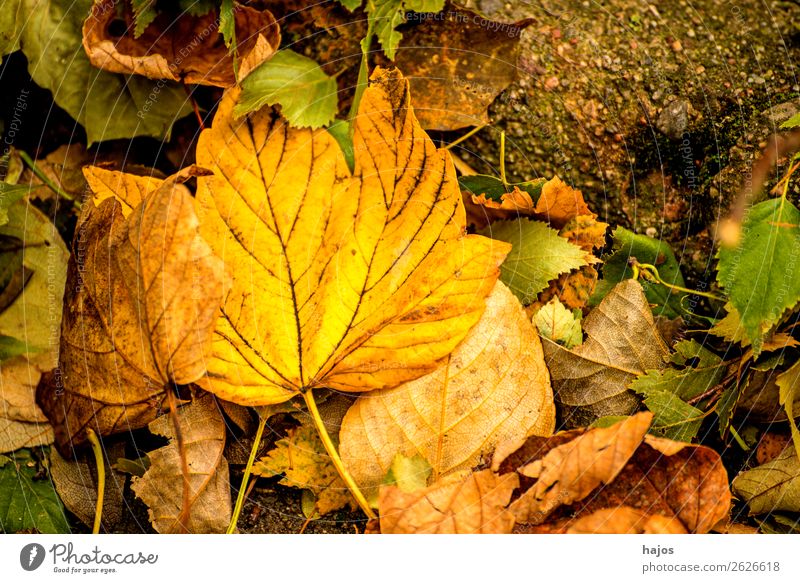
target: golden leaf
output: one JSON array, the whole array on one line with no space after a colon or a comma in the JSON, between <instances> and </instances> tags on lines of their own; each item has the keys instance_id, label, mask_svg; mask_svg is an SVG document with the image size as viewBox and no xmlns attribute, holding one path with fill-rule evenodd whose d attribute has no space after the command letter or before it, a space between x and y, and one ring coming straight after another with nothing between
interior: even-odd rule
<instances>
[{"instance_id":1,"label":"golden leaf","mask_svg":"<svg viewBox=\"0 0 800 583\"><path fill-rule=\"evenodd\" d=\"M379 505L381 532L385 534L467 534L510 533L514 523L514 517L506 508L513 492L519 486L519 479L514 473L499 477L489 470L471 473L464 478L449 476L424 489L406 493L398 486L381 487Z\"/></svg>"},{"instance_id":2,"label":"golden leaf","mask_svg":"<svg viewBox=\"0 0 800 583\"><path fill-rule=\"evenodd\" d=\"M419 453L433 468L433 479L473 467L500 442L533 434L550 435L554 427L555 413L549 379L538 335L516 299L506 286L498 282L487 300L487 307L481 319L455 351L432 373L394 388L362 395L345 415L340 434L340 452L348 470L362 488L373 489L380 485L397 454L411 457Z\"/></svg>"},{"instance_id":3,"label":"golden leaf","mask_svg":"<svg viewBox=\"0 0 800 583\"><path fill-rule=\"evenodd\" d=\"M224 419L212 394L205 394L188 405L177 410L177 415L184 451L179 446L171 415L165 415L149 424L150 432L169 438L169 444L149 453L150 467L141 478L133 477L132 488L136 495L148 505L151 523L158 533L225 533L231 518L231 497L228 464L223 455L226 431ZM183 493L184 481L182 455L188 467L189 507L185 509Z\"/></svg>"},{"instance_id":4,"label":"golden leaf","mask_svg":"<svg viewBox=\"0 0 800 583\"><path fill-rule=\"evenodd\" d=\"M129 9L124 11L125 24L121 36L114 36L111 31L111 22L119 17L116 7L118 0L96 0L83 27L83 45L93 66L115 73L142 75L151 79L161 79L225 87L234 85L237 80L234 73L233 54L226 47L219 29L219 17L216 11L197 17L185 12L177 15L161 12L139 38L134 37L133 15ZM281 35L275 17L268 11L237 4L234 10L240 80L276 52L280 44Z\"/></svg>"},{"instance_id":5,"label":"golden leaf","mask_svg":"<svg viewBox=\"0 0 800 583\"><path fill-rule=\"evenodd\" d=\"M144 426L156 417L167 383L190 384L203 374L223 290L223 266L198 234L192 194L174 178L163 183L135 208L128 219L123 219L122 206L116 199L106 199L97 207L88 203L78 226L68 269L59 360L57 373L44 375L37 391L37 401L54 426L58 448L64 457L71 457L71 447L86 440L86 428L92 426L101 436Z\"/></svg>"},{"instance_id":6,"label":"golden leaf","mask_svg":"<svg viewBox=\"0 0 800 583\"><path fill-rule=\"evenodd\" d=\"M152 175L141 176L124 172L109 170L95 166L87 166L82 169L84 177L92 192L94 205L99 207L103 200L110 198L116 199L121 205L120 210L124 218L128 218L133 210L143 201L147 194L153 191L163 184L164 180Z\"/></svg>"},{"instance_id":7,"label":"golden leaf","mask_svg":"<svg viewBox=\"0 0 800 583\"><path fill-rule=\"evenodd\" d=\"M274 110L264 109L236 121L232 114L238 92L230 89L220 104L212 127L203 131L196 151L199 164L214 171L214 177L198 178L198 201L201 206L201 232L234 273L239 273L223 305L214 340L214 357L207 361L208 374L201 384L225 399L248 405L265 405L285 401L303 391L319 387L356 391L388 388L428 373L456 347L481 316L508 245L465 233L465 215L449 154L437 149L413 117L406 80L396 70L376 70L363 96L354 131L355 169L351 176L340 148L327 131L289 128Z\"/></svg>"},{"instance_id":8,"label":"golden leaf","mask_svg":"<svg viewBox=\"0 0 800 583\"><path fill-rule=\"evenodd\" d=\"M616 508L602 509L576 520L566 531L570 534L687 534L686 530L679 520L657 514L653 514L626 506L621 506Z\"/></svg>"}]
</instances>

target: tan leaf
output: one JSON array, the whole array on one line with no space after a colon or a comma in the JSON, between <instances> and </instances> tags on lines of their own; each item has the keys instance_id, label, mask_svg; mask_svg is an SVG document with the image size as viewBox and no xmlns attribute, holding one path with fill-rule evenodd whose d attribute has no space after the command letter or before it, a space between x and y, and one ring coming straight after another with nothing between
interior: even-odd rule
<instances>
[{"instance_id":1,"label":"tan leaf","mask_svg":"<svg viewBox=\"0 0 800 583\"><path fill-rule=\"evenodd\" d=\"M0 454L10 452L25 447L32 447L51 444L54 438L53 428L46 422L20 422L0 416Z\"/></svg>"},{"instance_id":2,"label":"tan leaf","mask_svg":"<svg viewBox=\"0 0 800 583\"><path fill-rule=\"evenodd\" d=\"M213 395L206 394L186 406L179 409L177 413L186 461L189 469L189 503L188 522L182 524L180 519L183 508L183 490L184 480L181 457L171 416L166 414L148 425L151 432L169 438L171 443L147 454L151 463L150 467L141 478L133 477L132 488L136 495L148 505L150 522L158 533L220 533L226 530L230 522L232 510L228 464L223 455L225 440L225 423Z\"/></svg>"},{"instance_id":3,"label":"tan leaf","mask_svg":"<svg viewBox=\"0 0 800 583\"><path fill-rule=\"evenodd\" d=\"M175 13L162 10L139 38L135 38L132 14L126 2L123 14L124 22L121 36L112 35L112 21L120 18L116 6L119 0L96 0L83 27L83 44L90 61L96 67L117 73L142 75L152 79L166 79L188 83L225 87L235 85L233 56L226 46L219 30L219 16L215 10L204 16L193 16L187 12ZM236 3L234 10L239 72L239 81L275 53L280 45L280 32L276 20L269 11L257 9Z\"/></svg>"},{"instance_id":4,"label":"tan leaf","mask_svg":"<svg viewBox=\"0 0 800 583\"><path fill-rule=\"evenodd\" d=\"M340 436L340 452L347 467L361 487L369 490L379 486L398 453L410 458L417 453L432 466L434 480L451 473L472 468L500 442L533 434L546 435L552 433L555 415L548 375L544 362L538 335L516 299L506 286L498 282L486 302L487 307L480 321L440 368L425 376L398 387L361 396L345 415Z\"/></svg>"},{"instance_id":5,"label":"tan leaf","mask_svg":"<svg viewBox=\"0 0 800 583\"><path fill-rule=\"evenodd\" d=\"M50 474L59 496L65 507L88 527L92 527L95 519L98 480L96 462L90 452L84 452L74 461L63 458L55 449L50 452ZM124 455L125 443L118 441L112 444L104 443L105 485L102 513L102 525L106 532L112 532L123 519L123 492L125 485L125 476L111 468L110 464Z\"/></svg>"},{"instance_id":6,"label":"tan leaf","mask_svg":"<svg viewBox=\"0 0 800 583\"><path fill-rule=\"evenodd\" d=\"M678 519L650 513L625 506L615 508L599 510L575 521L570 525L566 532L570 534L687 534L686 529Z\"/></svg>"},{"instance_id":7,"label":"tan leaf","mask_svg":"<svg viewBox=\"0 0 800 583\"><path fill-rule=\"evenodd\" d=\"M122 215L122 205L114 199L106 199L97 207L87 203L76 233L65 295L59 367L55 374L45 375L37 390L37 401L55 428L57 446L64 457L71 457L70 448L85 441L87 427L92 426L101 436L144 426L156 417L167 383L187 384L198 379L204 372L223 289L224 268L197 233L197 223L192 196L184 186L170 179L146 197L125 220Z\"/></svg>"},{"instance_id":8,"label":"tan leaf","mask_svg":"<svg viewBox=\"0 0 800 583\"><path fill-rule=\"evenodd\" d=\"M514 516L505 509L514 490L520 483L515 473L499 477L488 469L462 477L451 475L424 489L409 493L396 486L385 486L380 489L379 508L381 532L385 534L469 534L510 533L514 523Z\"/></svg>"},{"instance_id":9,"label":"tan leaf","mask_svg":"<svg viewBox=\"0 0 800 583\"><path fill-rule=\"evenodd\" d=\"M570 426L586 425L603 415L622 415L631 413L638 404L638 398L626 388L634 379L648 370L664 368L670 352L655 326L650 307L639 283L632 279L618 283L603 300L582 322L586 341L570 351L549 340L543 340L545 356L556 394L556 400L565 407L566 421Z\"/></svg>"},{"instance_id":10,"label":"tan leaf","mask_svg":"<svg viewBox=\"0 0 800 583\"><path fill-rule=\"evenodd\" d=\"M541 216L554 227L559 229L568 224L571 220L580 215L594 215L585 203L581 192L569 186L558 177L555 177L543 185L541 194L534 209L535 213Z\"/></svg>"},{"instance_id":11,"label":"tan leaf","mask_svg":"<svg viewBox=\"0 0 800 583\"><path fill-rule=\"evenodd\" d=\"M652 413L640 413L608 428L590 430L565 444L553 448L541 458L526 464L516 470L523 476L536 479L535 483L508 507L516 517L517 521L538 524L544 522L556 508L581 500L600 485L611 483L623 469L641 443L649 428L652 420Z\"/></svg>"},{"instance_id":12,"label":"tan leaf","mask_svg":"<svg viewBox=\"0 0 800 583\"><path fill-rule=\"evenodd\" d=\"M643 433L652 417L650 413L641 413L605 429L576 430L558 434L548 439L531 437L515 452L504 449L504 459L494 460L492 467L504 474L514 468L521 477L523 492L509 507L521 522L530 522L533 526L517 530L527 532L566 532L581 519L601 511L630 507L649 516L657 515L671 521L678 521L688 532L707 533L729 513L731 498L726 471L718 454L709 448L653 437ZM605 450L602 441L607 438L609 429L619 431L625 441L611 440ZM621 432L626 425L631 432ZM577 471L578 467L587 468L584 472Z\"/></svg>"},{"instance_id":13,"label":"tan leaf","mask_svg":"<svg viewBox=\"0 0 800 583\"><path fill-rule=\"evenodd\" d=\"M246 405L267 405L286 401L309 389L326 388L348 391L366 391L393 387L432 371L460 342L479 319L509 246L480 236L465 234L465 217L449 152L438 150L414 118L406 81L398 71L378 68L364 93L353 132L355 165L351 175L339 145L327 131L289 128L274 109L264 109L237 120L232 115L238 91L230 90L219 105L212 127L203 131L196 151L199 164L214 171L214 177L198 178L198 201L202 208L202 234L234 272L247 275L235 279L223 306L214 338L214 358L207 360L208 372L201 385L225 399Z\"/></svg>"}]
</instances>

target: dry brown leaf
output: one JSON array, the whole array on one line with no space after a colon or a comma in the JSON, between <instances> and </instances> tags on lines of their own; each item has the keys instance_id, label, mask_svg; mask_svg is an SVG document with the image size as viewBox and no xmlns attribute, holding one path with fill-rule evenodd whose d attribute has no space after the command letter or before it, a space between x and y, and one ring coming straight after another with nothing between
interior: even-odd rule
<instances>
[{"instance_id":1,"label":"dry brown leaf","mask_svg":"<svg viewBox=\"0 0 800 583\"><path fill-rule=\"evenodd\" d=\"M564 227L577 216L584 215L595 216L588 207L580 191L572 188L558 177L554 177L543 185L541 194L536 202L534 213L540 216L553 227L560 229Z\"/></svg>"},{"instance_id":2,"label":"dry brown leaf","mask_svg":"<svg viewBox=\"0 0 800 583\"><path fill-rule=\"evenodd\" d=\"M152 464L141 478L133 477L132 488L136 495L148 505L151 524L160 533L224 533L230 522L232 510L228 464L223 455L226 434L224 420L213 395L206 394L176 412L183 442L184 453L189 470L189 502L188 521L183 525L180 520L183 507L183 479L181 455L171 415L165 415L148 425L151 432L169 438L171 443L147 454Z\"/></svg>"},{"instance_id":3,"label":"dry brown leaf","mask_svg":"<svg viewBox=\"0 0 800 583\"><path fill-rule=\"evenodd\" d=\"M597 307L592 310L582 323L586 341L570 351L544 338L543 345L547 364L550 371L557 402L564 406L566 422L570 426L588 425L595 419L605 415L623 415L631 413L638 406L638 398L626 388L635 378L649 370L663 368L669 355L669 350L656 328L650 307L639 283L631 278L616 285Z\"/></svg>"},{"instance_id":4,"label":"dry brown leaf","mask_svg":"<svg viewBox=\"0 0 800 583\"><path fill-rule=\"evenodd\" d=\"M462 477L453 474L422 490L406 493L397 486L385 486L380 489L379 508L381 532L385 534L497 534L510 533L514 524L514 517L506 508L513 492L520 485L517 475L512 473L500 477L488 469Z\"/></svg>"},{"instance_id":5,"label":"dry brown leaf","mask_svg":"<svg viewBox=\"0 0 800 583\"><path fill-rule=\"evenodd\" d=\"M508 507L514 514L518 522L538 524L545 522L550 514L559 506L568 505L583 499L600 485L611 483L623 469L641 443L649 428L652 420L652 413L640 413L608 428L592 429L568 442L551 449L541 458L525 464L516 470L522 475L537 481ZM493 468L500 465L500 460L493 460Z\"/></svg>"},{"instance_id":6,"label":"dry brown leaf","mask_svg":"<svg viewBox=\"0 0 800 583\"><path fill-rule=\"evenodd\" d=\"M586 265L561 275L558 279L551 282L548 288L540 293L536 301L528 307L530 313L534 313L554 297L558 298L565 306L571 309L581 309L585 307L594 291L598 277L597 270L591 265Z\"/></svg>"},{"instance_id":7,"label":"dry brown leaf","mask_svg":"<svg viewBox=\"0 0 800 583\"><path fill-rule=\"evenodd\" d=\"M223 266L199 235L193 199L187 188L173 179L165 182L142 202L126 220L116 199L106 199L97 207L88 203L78 226L69 265L63 315L59 370L44 376L37 390L37 401L55 428L58 450L66 457L72 457L71 447L86 441L86 428L92 426L101 436L144 426L157 416L167 383L187 384L202 376L223 291Z\"/></svg>"},{"instance_id":8,"label":"dry brown leaf","mask_svg":"<svg viewBox=\"0 0 800 583\"><path fill-rule=\"evenodd\" d=\"M116 9L119 0L96 0L83 28L83 44L90 61L96 67L117 73L142 75L152 79L166 79L188 83L225 87L234 85L237 80L234 74L233 55L225 45L219 29L219 18L216 10L204 16L193 16L186 12L161 11L139 38L134 37L133 17L126 2L120 29L125 32L119 36L112 35L112 22L120 19ZM281 38L278 25L272 13L236 3L234 11L238 59L238 73L240 81L277 51Z\"/></svg>"},{"instance_id":9,"label":"dry brown leaf","mask_svg":"<svg viewBox=\"0 0 800 583\"><path fill-rule=\"evenodd\" d=\"M370 490L378 487L398 453L410 458L419 453L433 468L433 480L458 471L472 468L500 442L533 434L548 435L553 431L555 414L550 385L537 332L523 311L518 301L505 285L498 282L486 302L487 307L480 321L440 368L425 376L392 389L374 392L360 397L345 416L340 435L340 451L347 468L362 488Z\"/></svg>"},{"instance_id":10,"label":"dry brown leaf","mask_svg":"<svg viewBox=\"0 0 800 583\"><path fill-rule=\"evenodd\" d=\"M731 497L726 471L718 454L709 448L644 435L653 416L648 413L641 413L605 429L576 430L557 434L550 439L531 437L514 452L512 446L503 448L491 466L503 475L514 470L520 475L522 494L508 506L520 522L530 523L514 532L567 532L581 520L600 511L630 507L648 516L660 516L669 521L671 530L677 520L688 532L707 533L729 513ZM618 432L623 441L609 439L611 430ZM587 523L597 525L594 518ZM580 528L589 529L586 522Z\"/></svg>"},{"instance_id":11,"label":"dry brown leaf","mask_svg":"<svg viewBox=\"0 0 800 583\"><path fill-rule=\"evenodd\" d=\"M37 169L62 190L71 195L77 200L81 200L85 192L86 184L81 173L82 166L91 163L94 158L80 142L76 141L70 144L61 146L43 158L36 160ZM51 187L47 185L26 166L17 183L31 186L30 196L37 199L46 200L57 198Z\"/></svg>"},{"instance_id":12,"label":"dry brown leaf","mask_svg":"<svg viewBox=\"0 0 800 583\"><path fill-rule=\"evenodd\" d=\"M37 423L21 422L10 419L4 417L0 417L0 454L10 452L25 447L32 447L44 445L48 445L53 442L54 436L53 430L49 423Z\"/></svg>"},{"instance_id":13,"label":"dry brown leaf","mask_svg":"<svg viewBox=\"0 0 800 583\"><path fill-rule=\"evenodd\" d=\"M599 510L573 522L567 529L567 534L687 534L687 530L678 519L657 514L652 514L626 506Z\"/></svg>"},{"instance_id":14,"label":"dry brown leaf","mask_svg":"<svg viewBox=\"0 0 800 583\"><path fill-rule=\"evenodd\" d=\"M98 480L96 463L90 452L85 452L75 461L65 459L55 449L50 452L50 474L59 496L65 507L87 526L92 528L95 518ZM111 463L124 455L125 443L120 441L110 444L104 443L105 485L101 522L104 532L112 533L123 519L123 492L125 484L125 476L111 468Z\"/></svg>"},{"instance_id":15,"label":"dry brown leaf","mask_svg":"<svg viewBox=\"0 0 800 583\"><path fill-rule=\"evenodd\" d=\"M329 132L288 127L275 110L267 108L235 120L232 114L238 91L229 90L218 108L213 125L202 132L197 151L198 164L215 171L212 177L198 179L198 201L202 209L202 233L233 271L247 275L235 279L223 305L214 340L214 357L207 361L208 372L201 385L223 398L245 405L267 405L286 401L310 389L325 388L360 392L393 387L433 371L480 319L509 245L465 232L465 216L449 152L438 150L413 117L407 82L397 70L376 69L363 96L353 132L355 168L351 174L341 150Z\"/></svg>"},{"instance_id":16,"label":"dry brown leaf","mask_svg":"<svg viewBox=\"0 0 800 583\"><path fill-rule=\"evenodd\" d=\"M488 123L487 107L517 76L516 60L522 31L534 20L528 19L515 23L491 22L468 10L450 5L441 14L442 18L424 19L417 25L403 33L403 40L396 52L395 63L410 79L418 119L424 128L446 131Z\"/></svg>"},{"instance_id":17,"label":"dry brown leaf","mask_svg":"<svg viewBox=\"0 0 800 583\"><path fill-rule=\"evenodd\" d=\"M582 214L574 217L567 222L561 229L559 234L588 252L601 248L605 245L606 233L610 224L598 220L594 214Z\"/></svg>"}]
</instances>

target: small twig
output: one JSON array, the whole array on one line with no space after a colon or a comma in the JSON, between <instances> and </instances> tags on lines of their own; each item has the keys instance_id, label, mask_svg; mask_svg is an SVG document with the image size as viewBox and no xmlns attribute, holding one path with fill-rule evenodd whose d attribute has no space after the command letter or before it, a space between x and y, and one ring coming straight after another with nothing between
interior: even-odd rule
<instances>
[{"instance_id":1,"label":"small twig","mask_svg":"<svg viewBox=\"0 0 800 583\"><path fill-rule=\"evenodd\" d=\"M239 490L229 526L225 534L231 534L235 531L237 524L245 499L250 492L249 481L252 469L262 438L267 419L267 416L260 416L259 423L242 480Z\"/></svg>"},{"instance_id":2,"label":"small twig","mask_svg":"<svg viewBox=\"0 0 800 583\"><path fill-rule=\"evenodd\" d=\"M76 200L73 196L66 192L57 185L48 177L44 173L36 164L35 162L26 152L19 150L18 152L21 158L29 167L34 174L36 176L49 188L56 194L64 199L73 203L76 207L80 208L80 202Z\"/></svg>"},{"instance_id":3,"label":"small twig","mask_svg":"<svg viewBox=\"0 0 800 583\"><path fill-rule=\"evenodd\" d=\"M487 126L489 124L482 124L475 127L471 130L457 139L441 148L445 150L449 150L466 140Z\"/></svg>"},{"instance_id":4,"label":"small twig","mask_svg":"<svg viewBox=\"0 0 800 583\"><path fill-rule=\"evenodd\" d=\"M205 128L204 122L199 110L197 102L193 95L193 91L185 84L183 86L186 93L191 104L198 123L201 130L204 130Z\"/></svg>"}]
</instances>

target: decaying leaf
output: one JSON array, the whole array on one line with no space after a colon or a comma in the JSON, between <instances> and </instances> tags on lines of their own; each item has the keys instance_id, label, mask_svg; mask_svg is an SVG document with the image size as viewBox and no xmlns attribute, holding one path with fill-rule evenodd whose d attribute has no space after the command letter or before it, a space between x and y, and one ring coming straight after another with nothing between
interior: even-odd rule
<instances>
[{"instance_id":1,"label":"decaying leaf","mask_svg":"<svg viewBox=\"0 0 800 583\"><path fill-rule=\"evenodd\" d=\"M225 423L214 397L207 394L178 410L177 414L183 445L183 453L179 446L171 415L164 415L148 425L151 432L169 438L170 444L149 453L150 467L141 478L133 477L132 490L149 506L149 516L154 529L160 533L220 533L226 530L231 518L231 497L228 464L223 455L225 440ZM189 508L184 508L183 489L185 476L182 471L181 455L185 455L189 471Z\"/></svg>"},{"instance_id":2,"label":"decaying leaf","mask_svg":"<svg viewBox=\"0 0 800 583\"><path fill-rule=\"evenodd\" d=\"M515 296L499 281L486 301L487 307L481 319L455 351L432 373L394 388L361 396L346 414L340 435L340 451L347 467L360 486L368 491L378 487L398 454L410 457L418 454L431 465L434 481L445 475L472 468L500 442L532 435L549 435L554 428L555 414L550 386L538 336Z\"/></svg>"},{"instance_id":3,"label":"decaying leaf","mask_svg":"<svg viewBox=\"0 0 800 583\"><path fill-rule=\"evenodd\" d=\"M650 308L639 283L634 280L625 280L616 286L606 297L582 322L586 339L582 345L569 350L545 339L543 343L546 359L556 394L556 400L565 406L567 424L574 427L587 424L602 416L630 414L638 404L637 397L626 387L636 378L649 370L663 368L669 356L669 350L655 326Z\"/></svg>"},{"instance_id":4,"label":"decaying leaf","mask_svg":"<svg viewBox=\"0 0 800 583\"><path fill-rule=\"evenodd\" d=\"M23 449L6 456L0 454L0 532L11 533L36 531L45 534L69 533L70 529L63 507L49 479L38 479L37 473L39 469L37 460L32 456L30 450Z\"/></svg>"},{"instance_id":5,"label":"decaying leaf","mask_svg":"<svg viewBox=\"0 0 800 583\"><path fill-rule=\"evenodd\" d=\"M514 523L514 517L506 508L514 490L520 483L515 473L499 477L488 469L462 477L454 475L445 478L424 489L409 493L396 486L385 486L380 489L379 507L381 532L385 534L451 534L510 533Z\"/></svg>"},{"instance_id":6,"label":"decaying leaf","mask_svg":"<svg viewBox=\"0 0 800 583\"><path fill-rule=\"evenodd\" d=\"M741 473L733 480L732 485L733 492L747 504L751 515L770 513L778 511L800 512L800 460L794 447L788 447L782 451L777 458L767 463Z\"/></svg>"},{"instance_id":7,"label":"decaying leaf","mask_svg":"<svg viewBox=\"0 0 800 583\"><path fill-rule=\"evenodd\" d=\"M246 405L264 405L286 401L303 390L324 387L354 392L388 388L431 372L459 343L484 312L484 298L491 290L509 246L478 236L465 234L465 215L448 152L438 151L413 117L406 80L396 70L377 69L363 97L354 130L355 171L351 176L339 147L329 132L289 128L273 110L263 109L237 121L231 116L238 92L231 89L222 100L212 126L201 134L197 152L198 163L214 171L214 176L198 178L198 200L202 208L201 232L232 271L248 275L236 278L223 305L214 340L214 357L207 360L208 374L200 383L223 398Z\"/></svg>"},{"instance_id":8,"label":"decaying leaf","mask_svg":"<svg viewBox=\"0 0 800 583\"><path fill-rule=\"evenodd\" d=\"M448 131L488 123L487 107L517 77L516 63L522 31L534 20L528 19L515 23L492 22L468 10L449 5L442 14L442 18L425 19L404 33L403 42L397 50L395 62L409 79L416 106L417 116L422 126L427 129Z\"/></svg>"},{"instance_id":9,"label":"decaying leaf","mask_svg":"<svg viewBox=\"0 0 800 583\"><path fill-rule=\"evenodd\" d=\"M95 519L98 481L96 462L90 452L83 452L76 461L64 459L55 449L50 451L50 474L59 497L66 508L88 527L92 527ZM112 468L111 462L124 455L125 443L119 441L110 445L104 443L105 484L101 522L104 531L108 533L114 532L115 527L122 521L124 515L123 502L123 492L125 484L125 476Z\"/></svg>"},{"instance_id":10,"label":"decaying leaf","mask_svg":"<svg viewBox=\"0 0 800 583\"><path fill-rule=\"evenodd\" d=\"M253 465L253 474L268 477L282 475L281 484L309 491L313 496L313 511L308 516L323 516L328 513L340 509L349 504L355 509L355 503L346 485L341 478L327 453L311 418L305 415L300 426L290 430L288 436L277 441L274 448ZM345 414L352 401L346 397L334 395L319 406L320 415L335 445L338 446L338 434Z\"/></svg>"},{"instance_id":11,"label":"decaying leaf","mask_svg":"<svg viewBox=\"0 0 800 583\"><path fill-rule=\"evenodd\" d=\"M167 79L180 82L227 87L236 83L232 53L227 48L221 33L219 17L216 10L198 17L184 10L177 12L161 11L140 35L134 33L133 16L126 3L121 18L117 11L118 0L95 0L91 12L83 25L83 44L90 61L95 67L116 73L143 75L151 79ZM277 22L269 10L260 10L237 3L234 9L235 30L237 42L239 80L243 79L256 67L272 56L277 51L281 37ZM118 28L123 34L112 34ZM120 26L111 27L113 21Z\"/></svg>"},{"instance_id":12,"label":"decaying leaf","mask_svg":"<svg viewBox=\"0 0 800 583\"><path fill-rule=\"evenodd\" d=\"M86 205L74 240L64 307L59 365L55 374L44 376L37 390L37 401L55 428L57 446L64 457L72 457L71 448L84 442L89 425L102 435L143 427L157 416L167 383L187 384L196 380L205 372L205 361L223 292L224 269L197 232L197 219L191 194L176 178L165 182L138 204L127 220L123 218L122 205L115 199L107 199L98 206Z\"/></svg>"},{"instance_id":13,"label":"decaying leaf","mask_svg":"<svg viewBox=\"0 0 800 583\"><path fill-rule=\"evenodd\" d=\"M53 430L46 417L35 402L35 390L44 368L48 369L53 366L54 355L49 353L41 353L28 356L22 355L0 363L0 453L10 452L22 448L49 444L53 442L54 436Z\"/></svg>"},{"instance_id":14,"label":"decaying leaf","mask_svg":"<svg viewBox=\"0 0 800 583\"><path fill-rule=\"evenodd\" d=\"M550 438L531 437L524 442L499 448L491 467L503 476L512 470L520 476L522 494L508 506L519 522L534 525L525 528L525 532L565 532L577 524L578 528L597 527L597 511L630 507L647 515L658 516L666 520L657 519L658 527L676 531L675 520L688 532L705 533L728 514L730 502L727 474L718 454L710 449L646 435L652 414L640 413L608 427L559 433Z\"/></svg>"},{"instance_id":15,"label":"decaying leaf","mask_svg":"<svg viewBox=\"0 0 800 583\"><path fill-rule=\"evenodd\" d=\"M800 453L800 430L797 425L795 419L794 402L800 399L800 361L796 361L789 369L777 376L775 381L779 388L779 402L784 408L788 420L790 424L792 437L796 451Z\"/></svg>"},{"instance_id":16,"label":"decaying leaf","mask_svg":"<svg viewBox=\"0 0 800 583\"><path fill-rule=\"evenodd\" d=\"M567 529L567 534L687 534L686 529L678 519L650 513L626 506L621 506L616 508L602 509L574 521Z\"/></svg>"}]
</instances>

